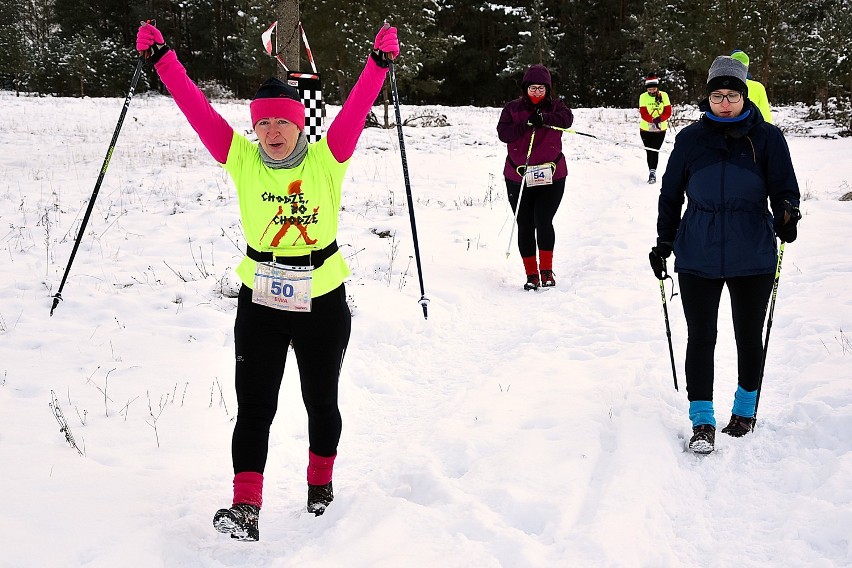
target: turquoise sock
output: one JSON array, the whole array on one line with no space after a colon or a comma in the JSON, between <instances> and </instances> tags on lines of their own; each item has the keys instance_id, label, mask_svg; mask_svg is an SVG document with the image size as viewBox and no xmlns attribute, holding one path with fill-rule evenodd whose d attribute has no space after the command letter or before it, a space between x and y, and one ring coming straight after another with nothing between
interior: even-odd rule
<instances>
[{"instance_id":1,"label":"turquoise sock","mask_svg":"<svg viewBox=\"0 0 852 568\"><path fill-rule=\"evenodd\" d=\"M735 393L732 413L742 417L750 418L754 417L757 394L757 390L753 391L746 391L741 387L739 385Z\"/></svg>"},{"instance_id":2,"label":"turquoise sock","mask_svg":"<svg viewBox=\"0 0 852 568\"><path fill-rule=\"evenodd\" d=\"M715 429L716 423L714 415L713 402L711 401L691 401L689 407L689 416L694 427L707 424L712 425Z\"/></svg>"}]
</instances>

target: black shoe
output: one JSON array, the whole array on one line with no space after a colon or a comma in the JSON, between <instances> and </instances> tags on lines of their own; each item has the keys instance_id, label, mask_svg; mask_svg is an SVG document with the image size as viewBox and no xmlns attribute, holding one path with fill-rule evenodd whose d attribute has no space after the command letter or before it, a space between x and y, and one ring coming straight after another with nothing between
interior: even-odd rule
<instances>
[{"instance_id":1,"label":"black shoe","mask_svg":"<svg viewBox=\"0 0 852 568\"><path fill-rule=\"evenodd\" d=\"M755 418L742 417L735 414L732 414L730 421L726 427L722 429L722 432L733 437L741 437L747 434L753 430L756 422Z\"/></svg>"},{"instance_id":2,"label":"black shoe","mask_svg":"<svg viewBox=\"0 0 852 568\"><path fill-rule=\"evenodd\" d=\"M652 184L656 183L656 172L652 170L653 171L650 171L648 180L648 184Z\"/></svg>"},{"instance_id":3,"label":"black shoe","mask_svg":"<svg viewBox=\"0 0 852 568\"><path fill-rule=\"evenodd\" d=\"M556 284L552 270L541 270L541 287L552 287Z\"/></svg>"},{"instance_id":4,"label":"black shoe","mask_svg":"<svg viewBox=\"0 0 852 568\"><path fill-rule=\"evenodd\" d=\"M527 281L524 285L524 290L537 290L541 284L539 274L531 274L527 276Z\"/></svg>"},{"instance_id":5,"label":"black shoe","mask_svg":"<svg viewBox=\"0 0 852 568\"><path fill-rule=\"evenodd\" d=\"M332 482L322 485L314 485L308 484L308 493L307 508L308 512L318 516L322 515L328 506L334 500Z\"/></svg>"},{"instance_id":6,"label":"black shoe","mask_svg":"<svg viewBox=\"0 0 852 568\"><path fill-rule=\"evenodd\" d=\"M259 541L258 521L259 515L259 507L245 503L234 504L230 509L221 509L214 514L213 524L217 531L224 533L230 533L231 538L243 541Z\"/></svg>"},{"instance_id":7,"label":"black shoe","mask_svg":"<svg viewBox=\"0 0 852 568\"><path fill-rule=\"evenodd\" d=\"M698 454L708 454L715 450L715 428L711 425L707 424L704 424L693 427L693 435L689 442L689 449Z\"/></svg>"}]
</instances>

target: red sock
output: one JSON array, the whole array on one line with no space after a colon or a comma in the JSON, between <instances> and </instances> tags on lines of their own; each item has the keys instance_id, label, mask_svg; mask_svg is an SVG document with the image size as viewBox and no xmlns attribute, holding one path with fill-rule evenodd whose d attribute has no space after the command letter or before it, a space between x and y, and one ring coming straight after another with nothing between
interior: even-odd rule
<instances>
[{"instance_id":1,"label":"red sock","mask_svg":"<svg viewBox=\"0 0 852 568\"><path fill-rule=\"evenodd\" d=\"M522 257L523 264L527 275L538 275L538 267L535 255L529 257Z\"/></svg>"},{"instance_id":2,"label":"red sock","mask_svg":"<svg viewBox=\"0 0 852 568\"><path fill-rule=\"evenodd\" d=\"M541 270L552 270L552 265L553 251L540 250L539 252L540 266Z\"/></svg>"},{"instance_id":3,"label":"red sock","mask_svg":"<svg viewBox=\"0 0 852 568\"><path fill-rule=\"evenodd\" d=\"M262 505L262 496L263 474L256 472L240 472L235 475L233 484L234 486L234 493L233 504L246 503L257 506L259 509Z\"/></svg>"},{"instance_id":4,"label":"red sock","mask_svg":"<svg viewBox=\"0 0 852 568\"><path fill-rule=\"evenodd\" d=\"M320 456L309 450L309 464L307 470L307 482L311 485L324 485L328 483L332 480L333 464L337 454L329 457Z\"/></svg>"}]
</instances>

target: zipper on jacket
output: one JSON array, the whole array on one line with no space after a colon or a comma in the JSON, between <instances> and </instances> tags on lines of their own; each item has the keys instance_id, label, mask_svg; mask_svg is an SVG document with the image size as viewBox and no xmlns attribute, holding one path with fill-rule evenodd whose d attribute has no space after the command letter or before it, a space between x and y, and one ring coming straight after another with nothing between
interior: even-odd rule
<instances>
[{"instance_id":1,"label":"zipper on jacket","mask_svg":"<svg viewBox=\"0 0 852 568\"><path fill-rule=\"evenodd\" d=\"M720 182L720 215L721 219L720 223L721 231L721 235L720 240L721 244L720 261L720 277L725 278L725 256L726 244L725 221L725 177L727 161L722 161L722 176Z\"/></svg>"}]
</instances>

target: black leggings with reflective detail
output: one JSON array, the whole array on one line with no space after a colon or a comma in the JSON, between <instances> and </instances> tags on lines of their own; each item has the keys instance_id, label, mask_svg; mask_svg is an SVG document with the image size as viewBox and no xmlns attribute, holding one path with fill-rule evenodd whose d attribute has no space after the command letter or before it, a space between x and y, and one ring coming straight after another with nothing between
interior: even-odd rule
<instances>
[{"instance_id":1,"label":"black leggings with reflective detail","mask_svg":"<svg viewBox=\"0 0 852 568\"><path fill-rule=\"evenodd\" d=\"M519 252L522 257L528 257L535 256L537 250L553 251L555 244L555 232L553 226L553 219L563 198L566 179L562 178L548 185L524 187L520 207L517 211L517 239ZM506 183L509 202L514 212L518 206L520 184L506 179Z\"/></svg>"},{"instance_id":2,"label":"black leggings with reflective detail","mask_svg":"<svg viewBox=\"0 0 852 568\"><path fill-rule=\"evenodd\" d=\"M232 440L232 453L234 472L264 472L268 450L269 431L277 409L278 396L289 346L291 342L299 370L302 397L307 411L310 450L318 455L328 457L335 455L341 434L342 422L338 406L338 380L351 330L351 314L347 305L344 285L313 299L311 312L305 313L283 311L252 303L252 290L243 284L240 291L234 331L236 363L235 385L238 405L238 413Z\"/></svg>"},{"instance_id":3,"label":"black leggings with reflective detail","mask_svg":"<svg viewBox=\"0 0 852 568\"><path fill-rule=\"evenodd\" d=\"M679 272L678 280L683 307L688 329L688 338L685 364L688 401L713 400L714 367L714 354L717 336L717 319L722 289L726 284L729 292L738 363L738 385L749 392L757 390L763 355L763 329L767 306L774 282L774 273L730 278L710 279Z\"/></svg>"}]
</instances>

